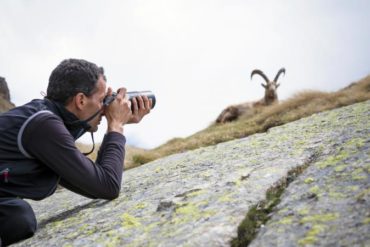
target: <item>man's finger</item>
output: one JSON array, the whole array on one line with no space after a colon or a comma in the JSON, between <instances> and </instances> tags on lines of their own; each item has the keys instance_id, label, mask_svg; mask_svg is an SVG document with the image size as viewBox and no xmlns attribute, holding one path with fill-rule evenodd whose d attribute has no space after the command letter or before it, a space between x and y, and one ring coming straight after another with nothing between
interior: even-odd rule
<instances>
[{"instance_id":1,"label":"man's finger","mask_svg":"<svg viewBox=\"0 0 370 247\"><path fill-rule=\"evenodd\" d=\"M108 87L106 95L111 95L112 93L112 88L110 87Z\"/></svg>"},{"instance_id":2,"label":"man's finger","mask_svg":"<svg viewBox=\"0 0 370 247\"><path fill-rule=\"evenodd\" d=\"M144 109L145 105L144 107L143 97L145 96L140 96L136 97L138 101L139 110L140 109Z\"/></svg>"},{"instance_id":3,"label":"man's finger","mask_svg":"<svg viewBox=\"0 0 370 247\"><path fill-rule=\"evenodd\" d=\"M123 87L121 89L120 87L117 91L119 96L120 94L123 99L126 94L127 90L127 89Z\"/></svg>"},{"instance_id":4,"label":"man's finger","mask_svg":"<svg viewBox=\"0 0 370 247\"><path fill-rule=\"evenodd\" d=\"M150 105L151 100L148 100L150 99L146 96L144 96L143 99L145 107L146 110L151 109L151 103Z\"/></svg>"},{"instance_id":5,"label":"man's finger","mask_svg":"<svg viewBox=\"0 0 370 247\"><path fill-rule=\"evenodd\" d=\"M131 99L132 103L133 112L136 113L138 112L138 103L136 97L134 97Z\"/></svg>"}]
</instances>

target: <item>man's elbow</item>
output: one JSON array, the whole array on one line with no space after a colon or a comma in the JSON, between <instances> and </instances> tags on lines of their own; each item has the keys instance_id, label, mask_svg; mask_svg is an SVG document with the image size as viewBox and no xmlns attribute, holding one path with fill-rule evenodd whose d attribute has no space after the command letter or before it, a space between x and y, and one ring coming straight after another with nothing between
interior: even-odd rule
<instances>
[{"instance_id":1,"label":"man's elbow","mask_svg":"<svg viewBox=\"0 0 370 247\"><path fill-rule=\"evenodd\" d=\"M116 188L115 189L110 191L102 196L102 199L111 200L113 200L119 197L120 193L120 187Z\"/></svg>"}]
</instances>

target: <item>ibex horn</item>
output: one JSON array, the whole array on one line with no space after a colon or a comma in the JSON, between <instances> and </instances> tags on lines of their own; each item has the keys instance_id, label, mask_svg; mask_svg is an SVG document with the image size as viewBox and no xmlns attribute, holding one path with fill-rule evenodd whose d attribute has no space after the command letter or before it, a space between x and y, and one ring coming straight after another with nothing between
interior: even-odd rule
<instances>
[{"instance_id":1,"label":"ibex horn","mask_svg":"<svg viewBox=\"0 0 370 247\"><path fill-rule=\"evenodd\" d=\"M281 68L278 72L274 80L275 84L276 83L279 77L283 72L285 76L285 68Z\"/></svg>"},{"instance_id":2,"label":"ibex horn","mask_svg":"<svg viewBox=\"0 0 370 247\"><path fill-rule=\"evenodd\" d=\"M269 80L265 74L260 70L256 69L257 70L253 70L251 74L251 80L253 76L253 75L257 74L263 77L263 78L266 82L267 84L269 81Z\"/></svg>"}]
</instances>

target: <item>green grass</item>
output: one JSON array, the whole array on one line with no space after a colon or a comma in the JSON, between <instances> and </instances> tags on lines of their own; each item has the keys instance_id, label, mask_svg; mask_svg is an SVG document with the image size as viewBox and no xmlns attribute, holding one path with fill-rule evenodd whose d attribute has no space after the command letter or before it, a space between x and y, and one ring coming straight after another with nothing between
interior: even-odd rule
<instances>
[{"instance_id":1,"label":"green grass","mask_svg":"<svg viewBox=\"0 0 370 247\"><path fill-rule=\"evenodd\" d=\"M336 92L303 91L294 95L290 98L277 104L270 106L257 109L255 115L247 117L242 116L234 122L223 124L213 124L205 129L185 138L175 138L156 148L149 150L142 150L138 149L132 152L127 160L126 168L130 168L141 165L156 159L173 154L195 149L231 140L248 136L253 134L267 131L269 128L285 124L316 113L368 100L370 99L370 75L355 83L353 83L347 87Z\"/></svg>"}]
</instances>

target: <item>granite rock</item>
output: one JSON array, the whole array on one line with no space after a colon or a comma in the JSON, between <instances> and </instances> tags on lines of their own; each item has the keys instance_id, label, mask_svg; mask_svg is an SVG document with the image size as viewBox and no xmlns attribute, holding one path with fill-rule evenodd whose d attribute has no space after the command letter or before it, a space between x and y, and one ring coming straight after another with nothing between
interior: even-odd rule
<instances>
[{"instance_id":1,"label":"granite rock","mask_svg":"<svg viewBox=\"0 0 370 247\"><path fill-rule=\"evenodd\" d=\"M111 201L87 199L66 190L60 190L54 195L42 201L30 201L39 222L39 228L34 237L15 245L18 246L229 246L231 240L237 236L237 229L250 208L265 199L266 191L283 183L292 171L302 169L303 173L296 178L287 188L277 209L252 243L253 246L266 246L335 245L339 243L361 246L369 245L370 203L369 190L370 156L370 101L369 101L317 114L282 126L272 128L267 132L212 146L169 156L124 172L121 192L118 199Z\"/></svg>"}]
</instances>

